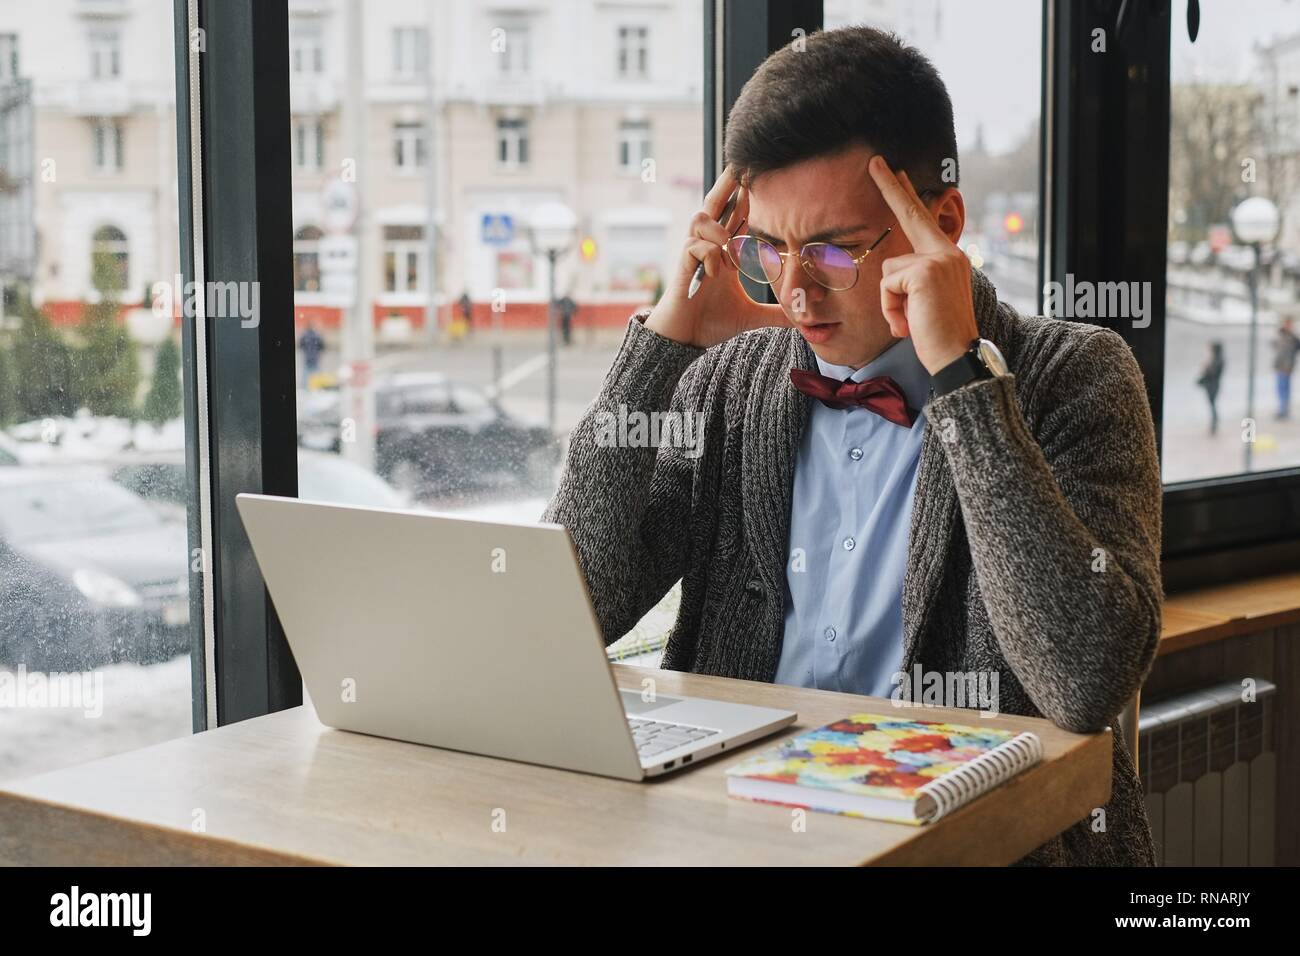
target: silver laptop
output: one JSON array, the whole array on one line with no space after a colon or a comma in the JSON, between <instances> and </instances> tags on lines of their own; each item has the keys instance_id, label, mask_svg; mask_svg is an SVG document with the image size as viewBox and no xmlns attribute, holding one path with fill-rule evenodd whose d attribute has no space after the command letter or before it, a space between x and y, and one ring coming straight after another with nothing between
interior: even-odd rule
<instances>
[{"instance_id":1,"label":"silver laptop","mask_svg":"<svg viewBox=\"0 0 1300 956\"><path fill-rule=\"evenodd\" d=\"M236 503L283 628L321 722L331 727L461 751L632 780L672 771L778 731L798 718L794 712L706 699L658 694L652 682L627 691L617 688L573 545L564 526L475 520L450 514L365 508L240 493Z\"/></svg>"}]
</instances>

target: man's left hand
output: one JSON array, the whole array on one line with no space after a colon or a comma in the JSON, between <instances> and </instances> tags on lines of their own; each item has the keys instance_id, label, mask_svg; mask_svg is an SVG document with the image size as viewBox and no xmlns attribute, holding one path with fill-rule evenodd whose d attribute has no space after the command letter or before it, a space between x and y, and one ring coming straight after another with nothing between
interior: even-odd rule
<instances>
[{"instance_id":1,"label":"man's left hand","mask_svg":"<svg viewBox=\"0 0 1300 956\"><path fill-rule=\"evenodd\" d=\"M904 171L897 178L881 155L871 158L868 169L912 247L914 252L884 259L880 286L882 310L894 337L911 337L917 358L932 375L965 353L979 334L974 312L969 259L943 231L913 187Z\"/></svg>"}]
</instances>

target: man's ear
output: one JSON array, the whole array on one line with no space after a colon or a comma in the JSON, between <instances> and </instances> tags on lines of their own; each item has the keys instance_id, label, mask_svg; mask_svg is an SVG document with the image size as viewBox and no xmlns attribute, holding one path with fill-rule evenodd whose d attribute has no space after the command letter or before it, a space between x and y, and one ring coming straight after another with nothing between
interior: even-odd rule
<instances>
[{"instance_id":1,"label":"man's ear","mask_svg":"<svg viewBox=\"0 0 1300 956\"><path fill-rule=\"evenodd\" d=\"M946 189L937 195L930 198L929 205L930 211L935 217L941 229L955 245L963 234L966 214L963 196L958 188L954 186Z\"/></svg>"}]
</instances>

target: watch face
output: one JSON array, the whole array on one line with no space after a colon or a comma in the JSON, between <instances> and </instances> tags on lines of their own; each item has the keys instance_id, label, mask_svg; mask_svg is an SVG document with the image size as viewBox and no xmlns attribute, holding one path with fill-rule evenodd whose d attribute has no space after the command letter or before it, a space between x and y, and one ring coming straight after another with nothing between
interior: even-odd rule
<instances>
[{"instance_id":1,"label":"watch face","mask_svg":"<svg viewBox=\"0 0 1300 956\"><path fill-rule=\"evenodd\" d=\"M995 344L989 340L981 338L978 344L978 353L981 360L996 376L1008 375L1009 371L1004 358Z\"/></svg>"}]
</instances>

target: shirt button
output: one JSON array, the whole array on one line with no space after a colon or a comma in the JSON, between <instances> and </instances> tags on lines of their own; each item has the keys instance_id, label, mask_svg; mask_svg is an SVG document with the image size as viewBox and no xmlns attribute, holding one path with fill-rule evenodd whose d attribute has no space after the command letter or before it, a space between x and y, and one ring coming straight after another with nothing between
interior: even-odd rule
<instances>
[{"instance_id":1,"label":"shirt button","mask_svg":"<svg viewBox=\"0 0 1300 956\"><path fill-rule=\"evenodd\" d=\"M836 629L832 626L827 626L825 629L824 634L827 641L832 642L836 639Z\"/></svg>"},{"instance_id":2,"label":"shirt button","mask_svg":"<svg viewBox=\"0 0 1300 956\"><path fill-rule=\"evenodd\" d=\"M843 541L843 548L847 551L852 551L855 546L855 542L854 538L850 536L845 538Z\"/></svg>"},{"instance_id":3,"label":"shirt button","mask_svg":"<svg viewBox=\"0 0 1300 956\"><path fill-rule=\"evenodd\" d=\"M849 457L854 461L858 461L862 459L863 455L863 450L858 447L854 447L849 452Z\"/></svg>"}]
</instances>

